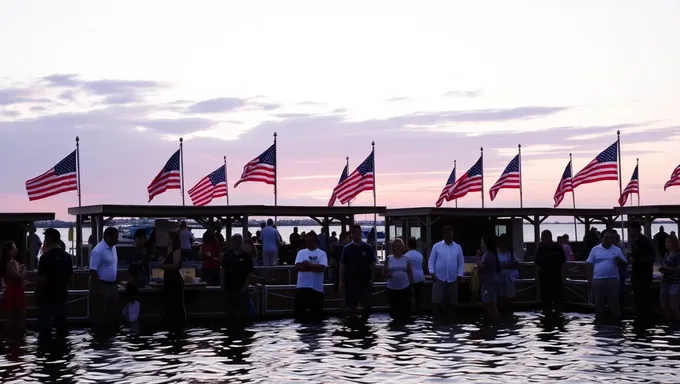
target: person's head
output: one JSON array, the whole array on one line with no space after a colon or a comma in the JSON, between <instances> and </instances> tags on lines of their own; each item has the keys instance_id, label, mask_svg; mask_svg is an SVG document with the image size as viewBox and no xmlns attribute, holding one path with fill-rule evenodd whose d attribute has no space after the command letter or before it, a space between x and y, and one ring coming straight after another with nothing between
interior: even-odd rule
<instances>
[{"instance_id":1,"label":"person's head","mask_svg":"<svg viewBox=\"0 0 680 384\"><path fill-rule=\"evenodd\" d=\"M661 233L665 232L664 230L664 226L660 226L659 228L659 232Z\"/></svg>"},{"instance_id":2,"label":"person's head","mask_svg":"<svg viewBox=\"0 0 680 384\"><path fill-rule=\"evenodd\" d=\"M563 238L562 236L558 236L556 240L557 243L559 244L563 244Z\"/></svg>"},{"instance_id":3,"label":"person's head","mask_svg":"<svg viewBox=\"0 0 680 384\"><path fill-rule=\"evenodd\" d=\"M545 245L548 245L553 243L553 236L551 231L549 230L543 230L541 234L541 243Z\"/></svg>"},{"instance_id":4,"label":"person's head","mask_svg":"<svg viewBox=\"0 0 680 384\"><path fill-rule=\"evenodd\" d=\"M59 231L53 228L48 228L43 232L44 236L44 240L43 242L45 249L50 250L48 249L56 248L60 246L60 235Z\"/></svg>"},{"instance_id":5,"label":"person's head","mask_svg":"<svg viewBox=\"0 0 680 384\"><path fill-rule=\"evenodd\" d=\"M640 236L642 232L642 227L640 223L636 221L631 221L629 227L631 236L636 237ZM661 232L663 231L661 228Z\"/></svg>"},{"instance_id":6,"label":"person's head","mask_svg":"<svg viewBox=\"0 0 680 384\"><path fill-rule=\"evenodd\" d=\"M109 227L105 229L104 234L104 239L105 243L111 247L115 246L118 243L119 233L118 229L114 227Z\"/></svg>"},{"instance_id":7,"label":"person's head","mask_svg":"<svg viewBox=\"0 0 680 384\"><path fill-rule=\"evenodd\" d=\"M337 237L337 234L334 230L331 234L331 236L336 237Z\"/></svg>"},{"instance_id":8,"label":"person's head","mask_svg":"<svg viewBox=\"0 0 680 384\"><path fill-rule=\"evenodd\" d=\"M675 231L671 231L670 234L671 235L676 235L676 232Z\"/></svg>"},{"instance_id":9,"label":"person's head","mask_svg":"<svg viewBox=\"0 0 680 384\"><path fill-rule=\"evenodd\" d=\"M447 244L451 244L453 241L453 236L454 232L453 227L449 226L445 226L441 231L443 239Z\"/></svg>"},{"instance_id":10,"label":"person's head","mask_svg":"<svg viewBox=\"0 0 680 384\"><path fill-rule=\"evenodd\" d=\"M615 239L614 233L612 231L608 230L604 230L601 234L601 242L603 247L607 248L611 247L614 243Z\"/></svg>"},{"instance_id":11,"label":"person's head","mask_svg":"<svg viewBox=\"0 0 680 384\"><path fill-rule=\"evenodd\" d=\"M230 241L231 249L235 252L240 252L243 248L244 244L244 240L241 234L237 233L235 233L231 236Z\"/></svg>"},{"instance_id":12,"label":"person's head","mask_svg":"<svg viewBox=\"0 0 680 384\"><path fill-rule=\"evenodd\" d=\"M361 226L357 224L358 225L353 225L351 231L351 235L352 241L356 242L357 243L362 242L363 234L363 232Z\"/></svg>"},{"instance_id":13,"label":"person's head","mask_svg":"<svg viewBox=\"0 0 680 384\"><path fill-rule=\"evenodd\" d=\"M313 229L307 233L306 234L304 239L305 243L305 246L310 250L315 250L318 246L318 236Z\"/></svg>"},{"instance_id":14,"label":"person's head","mask_svg":"<svg viewBox=\"0 0 680 384\"><path fill-rule=\"evenodd\" d=\"M167 235L168 237L168 243L169 249L173 250L181 248L180 247L180 240L179 233L175 231L169 231Z\"/></svg>"},{"instance_id":15,"label":"person's head","mask_svg":"<svg viewBox=\"0 0 680 384\"><path fill-rule=\"evenodd\" d=\"M293 233L298 233L298 227L294 227L293 229Z\"/></svg>"},{"instance_id":16,"label":"person's head","mask_svg":"<svg viewBox=\"0 0 680 384\"><path fill-rule=\"evenodd\" d=\"M264 229L266 226L266 222L261 222L260 227L262 229Z\"/></svg>"},{"instance_id":17,"label":"person's head","mask_svg":"<svg viewBox=\"0 0 680 384\"><path fill-rule=\"evenodd\" d=\"M497 237L493 235L489 235L487 236L483 236L482 238L481 245L481 249L483 252L487 252L495 254L497 253L498 246L496 238Z\"/></svg>"},{"instance_id":18,"label":"person's head","mask_svg":"<svg viewBox=\"0 0 680 384\"><path fill-rule=\"evenodd\" d=\"M676 235L674 234L670 234L670 235L666 237L665 244L665 245L669 252L676 253L680 252L680 243Z\"/></svg>"},{"instance_id":19,"label":"person's head","mask_svg":"<svg viewBox=\"0 0 680 384\"><path fill-rule=\"evenodd\" d=\"M206 244L211 245L216 243L217 241L215 234L213 230L207 229L204 233L202 237L202 240L204 244Z\"/></svg>"},{"instance_id":20,"label":"person's head","mask_svg":"<svg viewBox=\"0 0 680 384\"><path fill-rule=\"evenodd\" d=\"M181 230L185 230L187 229L187 225L185 221L181 221L179 225L179 229Z\"/></svg>"},{"instance_id":21,"label":"person's head","mask_svg":"<svg viewBox=\"0 0 680 384\"><path fill-rule=\"evenodd\" d=\"M417 247L417 241L415 237L410 237L407 242L408 249L411 250L415 250Z\"/></svg>"},{"instance_id":22,"label":"person's head","mask_svg":"<svg viewBox=\"0 0 680 384\"><path fill-rule=\"evenodd\" d=\"M403 240L400 238L396 238L393 242L392 246L394 255L401 255L403 254L405 250L405 246Z\"/></svg>"},{"instance_id":23,"label":"person's head","mask_svg":"<svg viewBox=\"0 0 680 384\"><path fill-rule=\"evenodd\" d=\"M147 239L146 233L144 229L137 229L134 234L134 240L135 244L137 247L141 247L146 245Z\"/></svg>"},{"instance_id":24,"label":"person's head","mask_svg":"<svg viewBox=\"0 0 680 384\"><path fill-rule=\"evenodd\" d=\"M249 254L253 257L257 257L257 250L254 243L252 239L244 239L243 244L243 250Z\"/></svg>"},{"instance_id":25,"label":"person's head","mask_svg":"<svg viewBox=\"0 0 680 384\"><path fill-rule=\"evenodd\" d=\"M218 222L219 223L214 223L213 227L213 231L216 233L220 233L222 230L222 225Z\"/></svg>"},{"instance_id":26,"label":"person's head","mask_svg":"<svg viewBox=\"0 0 680 384\"><path fill-rule=\"evenodd\" d=\"M32 224L29 229L29 233L31 234L35 234L36 233L36 229Z\"/></svg>"},{"instance_id":27,"label":"person's head","mask_svg":"<svg viewBox=\"0 0 680 384\"><path fill-rule=\"evenodd\" d=\"M341 232L340 236L339 237L339 242L344 245L349 243L351 240L350 234L347 232Z\"/></svg>"},{"instance_id":28,"label":"person's head","mask_svg":"<svg viewBox=\"0 0 680 384\"><path fill-rule=\"evenodd\" d=\"M267 221L267 226L274 226L274 222L270 217Z\"/></svg>"},{"instance_id":29,"label":"person's head","mask_svg":"<svg viewBox=\"0 0 680 384\"><path fill-rule=\"evenodd\" d=\"M597 234L597 228L595 227L591 227L589 231L592 234Z\"/></svg>"},{"instance_id":30,"label":"person's head","mask_svg":"<svg viewBox=\"0 0 680 384\"><path fill-rule=\"evenodd\" d=\"M564 234L563 236L562 234L562 239L564 243L569 243L570 239L568 234Z\"/></svg>"},{"instance_id":31,"label":"person's head","mask_svg":"<svg viewBox=\"0 0 680 384\"><path fill-rule=\"evenodd\" d=\"M498 237L497 242L497 249L501 252L507 252L511 250L512 246L509 238L506 234L502 234Z\"/></svg>"}]
</instances>

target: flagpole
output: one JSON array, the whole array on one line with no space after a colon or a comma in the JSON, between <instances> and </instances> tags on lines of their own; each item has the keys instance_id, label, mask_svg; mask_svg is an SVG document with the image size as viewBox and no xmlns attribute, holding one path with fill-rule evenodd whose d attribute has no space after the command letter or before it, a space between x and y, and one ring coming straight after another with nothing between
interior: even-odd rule
<instances>
[{"instance_id":1,"label":"flagpole","mask_svg":"<svg viewBox=\"0 0 680 384\"><path fill-rule=\"evenodd\" d=\"M519 171L519 184L520 208L523 208L523 200L522 179L522 175L521 148L521 144L518 144L518 149L519 163L518 167Z\"/></svg>"},{"instance_id":2,"label":"flagpole","mask_svg":"<svg viewBox=\"0 0 680 384\"><path fill-rule=\"evenodd\" d=\"M346 167L349 175L349 158L347 155L346 160ZM348 200L347 205L349 207L351 206L351 202L352 201Z\"/></svg>"},{"instance_id":3,"label":"flagpole","mask_svg":"<svg viewBox=\"0 0 680 384\"><path fill-rule=\"evenodd\" d=\"M640 187L639 168L639 158L637 158L636 161L636 168L638 172L638 186L637 201L639 207L640 205ZM632 199L631 201L631 206L632 204Z\"/></svg>"},{"instance_id":4,"label":"flagpole","mask_svg":"<svg viewBox=\"0 0 680 384\"><path fill-rule=\"evenodd\" d=\"M227 167L226 156L223 156L225 172L225 180L226 196L227 206L231 205L230 204L229 200L228 183L228 174Z\"/></svg>"},{"instance_id":5,"label":"flagpole","mask_svg":"<svg viewBox=\"0 0 680 384\"><path fill-rule=\"evenodd\" d=\"M485 205L484 192L484 179L483 162L484 164L483 157L483 147L480 147L481 159L481 170L480 168L481 174L481 195L482 203L482 207L483 209Z\"/></svg>"},{"instance_id":6,"label":"flagpole","mask_svg":"<svg viewBox=\"0 0 680 384\"><path fill-rule=\"evenodd\" d=\"M569 153L570 162L569 162L571 178L572 186L572 197L573 207L574 211L576 209L575 198L575 191L573 187L573 164L572 153ZM574 215L573 222L574 222L575 236L575 241L578 241L577 221L576 216L577 215Z\"/></svg>"},{"instance_id":7,"label":"flagpole","mask_svg":"<svg viewBox=\"0 0 680 384\"><path fill-rule=\"evenodd\" d=\"M81 180L80 173L79 150L79 138L80 137L76 136L76 162L77 190L79 213L77 216L76 235L76 260L80 261L81 266L84 266L82 262L82 216L80 212L82 207L81 194Z\"/></svg>"},{"instance_id":8,"label":"flagpole","mask_svg":"<svg viewBox=\"0 0 680 384\"><path fill-rule=\"evenodd\" d=\"M274 170L274 204L276 208L278 206L277 197L277 184L278 180L277 175L278 171L277 154L277 133L275 132L273 133L274 151L274 165L275 163ZM274 221L275 225L276 225L278 221L278 217L275 215Z\"/></svg>"},{"instance_id":9,"label":"flagpole","mask_svg":"<svg viewBox=\"0 0 680 384\"><path fill-rule=\"evenodd\" d=\"M185 199L184 180L184 176L183 155L183 138L181 137L179 138L180 158L180 168L181 184L182 204L184 207L185 205Z\"/></svg>"},{"instance_id":10,"label":"flagpole","mask_svg":"<svg viewBox=\"0 0 680 384\"><path fill-rule=\"evenodd\" d=\"M373 186L373 192L374 208L376 208L377 206L376 182L375 155L375 143L373 140L371 144L372 146L372 161L373 179L374 177ZM377 211L374 209L374 238L375 244L373 244L377 251ZM377 253L376 251L376 257Z\"/></svg>"},{"instance_id":11,"label":"flagpole","mask_svg":"<svg viewBox=\"0 0 680 384\"><path fill-rule=\"evenodd\" d=\"M454 169L457 174L457 161L455 160L454 160ZM458 208L457 199L455 199L455 207ZM455 179L454 182L455 184ZM457 176L459 175L455 175Z\"/></svg>"},{"instance_id":12,"label":"flagpole","mask_svg":"<svg viewBox=\"0 0 680 384\"><path fill-rule=\"evenodd\" d=\"M619 189L619 196L621 196L623 191L622 184L622 170L621 153L620 134L620 130L617 130L617 144L618 166ZM623 217L623 214L621 214L621 226L622 232L621 239L625 241L625 225Z\"/></svg>"}]
</instances>

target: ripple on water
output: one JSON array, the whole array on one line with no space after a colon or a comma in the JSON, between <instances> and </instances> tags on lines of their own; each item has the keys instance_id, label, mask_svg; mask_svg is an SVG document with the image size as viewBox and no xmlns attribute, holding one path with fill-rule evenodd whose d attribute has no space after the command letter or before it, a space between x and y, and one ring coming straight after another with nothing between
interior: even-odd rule
<instances>
[{"instance_id":1,"label":"ripple on water","mask_svg":"<svg viewBox=\"0 0 680 384\"><path fill-rule=\"evenodd\" d=\"M680 382L676 372L680 366L680 332L669 328L637 329L629 322L620 327L594 325L590 315L568 314L558 321L547 321L534 312L519 313L496 328L481 327L476 319L461 319L455 324L433 324L425 318L418 318L407 324L392 324L385 315L375 315L365 327L349 328L335 318L318 325L301 325L285 320L258 323L242 332L234 333L219 327L190 328L180 337L151 330L124 330L109 340L97 340L84 330L73 330L67 338L39 344L35 334L29 333L22 339L6 339L0 342L4 352L0 358L0 377L3 383L53 382L57 381L87 383L108 382L136 384L221 382L242 383L408 383L495 382L544 382L555 380L567 383L602 382Z\"/></svg>"}]
</instances>

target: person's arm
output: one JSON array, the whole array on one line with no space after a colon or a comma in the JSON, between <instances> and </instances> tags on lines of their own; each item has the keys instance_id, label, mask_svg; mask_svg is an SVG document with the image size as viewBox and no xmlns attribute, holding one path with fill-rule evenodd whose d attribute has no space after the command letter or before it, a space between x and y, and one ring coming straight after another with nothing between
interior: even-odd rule
<instances>
[{"instance_id":1,"label":"person's arm","mask_svg":"<svg viewBox=\"0 0 680 384\"><path fill-rule=\"evenodd\" d=\"M241 293L245 293L247 292L251 282L253 270L254 271L252 258L249 254L247 258L248 259L248 263L249 267L248 268L248 272L245 280L244 285L241 289Z\"/></svg>"},{"instance_id":2,"label":"person's arm","mask_svg":"<svg viewBox=\"0 0 680 384\"><path fill-rule=\"evenodd\" d=\"M503 267L503 268L508 269L518 269L519 267L519 262L514 252L510 251L510 262Z\"/></svg>"},{"instance_id":3,"label":"person's arm","mask_svg":"<svg viewBox=\"0 0 680 384\"><path fill-rule=\"evenodd\" d=\"M226 275L226 267L227 269L226 259L223 258L221 264L220 272L221 276L221 285L223 289L226 288L225 286L226 280L227 282ZM252 261L250 262L251 266L252 266Z\"/></svg>"},{"instance_id":4,"label":"person's arm","mask_svg":"<svg viewBox=\"0 0 680 384\"><path fill-rule=\"evenodd\" d=\"M299 250L296 256L295 263L295 269L298 271L305 272L310 271L310 264L304 260L303 254L305 250Z\"/></svg>"},{"instance_id":5,"label":"person's arm","mask_svg":"<svg viewBox=\"0 0 680 384\"><path fill-rule=\"evenodd\" d=\"M463 278L465 273L465 262L462 247L458 246L457 249L458 271L458 277ZM461 279L457 279L458 282Z\"/></svg>"},{"instance_id":6,"label":"person's arm","mask_svg":"<svg viewBox=\"0 0 680 384\"><path fill-rule=\"evenodd\" d=\"M433 280L436 280L435 267L437 255L437 245L435 244L432 248L429 256L427 265L428 271L431 276Z\"/></svg>"},{"instance_id":7,"label":"person's arm","mask_svg":"<svg viewBox=\"0 0 680 384\"><path fill-rule=\"evenodd\" d=\"M615 263L616 261L617 266L623 266L627 265L627 260L625 256L621 250L619 248L617 253L618 253L615 258Z\"/></svg>"},{"instance_id":8,"label":"person's arm","mask_svg":"<svg viewBox=\"0 0 680 384\"><path fill-rule=\"evenodd\" d=\"M100 264L101 258L100 252L94 249L90 256L89 271L89 275L92 285L96 287L99 283L99 278L97 272L97 268L98 270Z\"/></svg>"},{"instance_id":9,"label":"person's arm","mask_svg":"<svg viewBox=\"0 0 680 384\"><path fill-rule=\"evenodd\" d=\"M595 248L592 249L586 261L586 273L587 279L589 283L592 283L593 278L594 264L595 259L594 250Z\"/></svg>"},{"instance_id":10,"label":"person's arm","mask_svg":"<svg viewBox=\"0 0 680 384\"><path fill-rule=\"evenodd\" d=\"M413 283L413 271L412 266L410 262L408 262L407 265L407 273L410 285L411 284Z\"/></svg>"},{"instance_id":11,"label":"person's arm","mask_svg":"<svg viewBox=\"0 0 680 384\"><path fill-rule=\"evenodd\" d=\"M339 274L338 279L339 283L338 285L340 292L344 292L344 284L345 266L346 262L345 255L345 251L347 247L346 246L342 248L339 264Z\"/></svg>"},{"instance_id":12,"label":"person's arm","mask_svg":"<svg viewBox=\"0 0 680 384\"><path fill-rule=\"evenodd\" d=\"M327 255L326 253L322 251L320 256L319 257L319 263L317 264L310 264L308 268L309 268L310 271L315 272L324 272L326 269L328 265L328 260Z\"/></svg>"},{"instance_id":13,"label":"person's arm","mask_svg":"<svg viewBox=\"0 0 680 384\"><path fill-rule=\"evenodd\" d=\"M375 267L377 260L377 256L375 250L372 246L369 245L370 251L370 253L372 257L372 261L370 264L370 275L369 286L372 286L374 282L374 273Z\"/></svg>"},{"instance_id":14,"label":"person's arm","mask_svg":"<svg viewBox=\"0 0 680 384\"><path fill-rule=\"evenodd\" d=\"M488 253L486 252L482 254L477 263L477 266L479 271L483 271L487 269L488 265L487 266L488 258Z\"/></svg>"},{"instance_id":15,"label":"person's arm","mask_svg":"<svg viewBox=\"0 0 680 384\"><path fill-rule=\"evenodd\" d=\"M179 270L181 266L181 260L182 256L181 251L180 249L177 249L173 251L172 255L173 259L173 263L171 264L164 264L163 266L165 270L175 270L179 271Z\"/></svg>"},{"instance_id":16,"label":"person's arm","mask_svg":"<svg viewBox=\"0 0 680 384\"><path fill-rule=\"evenodd\" d=\"M391 275L388 268L389 258L388 256L385 260L385 261L383 264L382 270L382 274L383 276L388 278L392 276Z\"/></svg>"}]
</instances>

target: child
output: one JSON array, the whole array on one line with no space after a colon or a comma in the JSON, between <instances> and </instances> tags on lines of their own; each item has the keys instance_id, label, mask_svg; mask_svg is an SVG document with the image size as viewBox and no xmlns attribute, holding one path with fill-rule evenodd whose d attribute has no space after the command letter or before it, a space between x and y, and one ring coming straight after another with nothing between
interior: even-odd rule
<instances>
[{"instance_id":1,"label":"child","mask_svg":"<svg viewBox=\"0 0 680 384\"><path fill-rule=\"evenodd\" d=\"M127 323L137 323L139 315L140 309L140 304L137 300L138 292L138 288L134 284L128 283L126 287L126 294L128 298L128 302L124 308L122 313L124 318Z\"/></svg>"}]
</instances>

